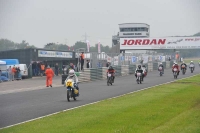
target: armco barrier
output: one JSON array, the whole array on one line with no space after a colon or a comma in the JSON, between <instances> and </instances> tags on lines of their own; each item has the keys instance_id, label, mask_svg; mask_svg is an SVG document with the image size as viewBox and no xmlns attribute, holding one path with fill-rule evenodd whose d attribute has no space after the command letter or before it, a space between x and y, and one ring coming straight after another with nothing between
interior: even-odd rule
<instances>
[{"instance_id":1,"label":"armco barrier","mask_svg":"<svg viewBox=\"0 0 200 133\"><path fill-rule=\"evenodd\" d=\"M97 72L96 68L91 68L90 71L90 75L91 81L97 80Z\"/></svg>"},{"instance_id":2,"label":"armco barrier","mask_svg":"<svg viewBox=\"0 0 200 133\"><path fill-rule=\"evenodd\" d=\"M116 71L115 76L121 76L121 66L113 66L113 67L115 70Z\"/></svg>"},{"instance_id":3,"label":"armco barrier","mask_svg":"<svg viewBox=\"0 0 200 133\"><path fill-rule=\"evenodd\" d=\"M134 74L136 67L136 65L129 65L129 74Z\"/></svg>"},{"instance_id":4,"label":"armco barrier","mask_svg":"<svg viewBox=\"0 0 200 133\"><path fill-rule=\"evenodd\" d=\"M153 71L153 63L148 63L148 72Z\"/></svg>"},{"instance_id":5,"label":"armco barrier","mask_svg":"<svg viewBox=\"0 0 200 133\"><path fill-rule=\"evenodd\" d=\"M158 68L158 62L154 62L153 65L153 70L157 70Z\"/></svg>"},{"instance_id":6,"label":"armco barrier","mask_svg":"<svg viewBox=\"0 0 200 133\"><path fill-rule=\"evenodd\" d=\"M106 79L107 77L107 69L109 68L105 67L102 67L102 79Z\"/></svg>"},{"instance_id":7,"label":"armco barrier","mask_svg":"<svg viewBox=\"0 0 200 133\"><path fill-rule=\"evenodd\" d=\"M129 74L129 66L127 65L122 65L121 68L121 75L124 76Z\"/></svg>"},{"instance_id":8,"label":"armco barrier","mask_svg":"<svg viewBox=\"0 0 200 133\"><path fill-rule=\"evenodd\" d=\"M79 72L80 74L79 78L78 76L79 82L85 82L98 80L105 79L107 78L107 74L106 73L108 68L107 67L103 67L101 68L85 68L83 72ZM113 67L115 70L116 71L115 76L126 76L124 75L134 74L136 69L139 66L137 65L142 65L140 64L136 64L132 65L127 65L117 66L113 66ZM155 70L157 70L159 63L160 62L156 62L152 63L144 64L146 67L148 71L149 72ZM171 62L169 61L163 62L163 65L166 66L167 69L172 67L171 66L169 66L173 64L172 60Z\"/></svg>"},{"instance_id":9,"label":"armco barrier","mask_svg":"<svg viewBox=\"0 0 200 133\"><path fill-rule=\"evenodd\" d=\"M102 79L102 68L97 68L96 71L97 75L95 76L97 76L97 80Z\"/></svg>"},{"instance_id":10,"label":"armco barrier","mask_svg":"<svg viewBox=\"0 0 200 133\"><path fill-rule=\"evenodd\" d=\"M80 76L78 78L80 83L81 82L87 82L91 80L91 76L90 72L91 74L91 69L84 69L84 71L82 72L80 72Z\"/></svg>"},{"instance_id":11,"label":"armco barrier","mask_svg":"<svg viewBox=\"0 0 200 133\"><path fill-rule=\"evenodd\" d=\"M170 61L167 61L166 64L166 69L170 68Z\"/></svg>"},{"instance_id":12,"label":"armco barrier","mask_svg":"<svg viewBox=\"0 0 200 133\"><path fill-rule=\"evenodd\" d=\"M164 67L165 70L166 68L166 62L162 62L162 63Z\"/></svg>"}]
</instances>

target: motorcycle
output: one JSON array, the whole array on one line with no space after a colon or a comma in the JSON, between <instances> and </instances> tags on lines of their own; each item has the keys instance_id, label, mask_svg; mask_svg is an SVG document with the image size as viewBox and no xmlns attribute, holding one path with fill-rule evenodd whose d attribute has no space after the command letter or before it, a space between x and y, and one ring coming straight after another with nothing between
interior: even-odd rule
<instances>
[{"instance_id":1,"label":"motorcycle","mask_svg":"<svg viewBox=\"0 0 200 133\"><path fill-rule=\"evenodd\" d=\"M137 73L137 82L138 84L142 84L142 74L141 73Z\"/></svg>"},{"instance_id":2,"label":"motorcycle","mask_svg":"<svg viewBox=\"0 0 200 133\"><path fill-rule=\"evenodd\" d=\"M178 70L179 69L175 68L173 70L174 74L173 72L174 78L175 79L177 79L178 75Z\"/></svg>"},{"instance_id":3,"label":"motorcycle","mask_svg":"<svg viewBox=\"0 0 200 133\"><path fill-rule=\"evenodd\" d=\"M186 71L186 66L184 65L181 66L182 70L182 74L184 75Z\"/></svg>"},{"instance_id":4,"label":"motorcycle","mask_svg":"<svg viewBox=\"0 0 200 133\"><path fill-rule=\"evenodd\" d=\"M147 75L147 69L144 67L142 67L143 73L144 73L144 77L148 76Z\"/></svg>"},{"instance_id":5,"label":"motorcycle","mask_svg":"<svg viewBox=\"0 0 200 133\"><path fill-rule=\"evenodd\" d=\"M108 73L107 76L107 83L108 87L110 84L111 86L113 82L113 78L111 73Z\"/></svg>"},{"instance_id":6,"label":"motorcycle","mask_svg":"<svg viewBox=\"0 0 200 133\"><path fill-rule=\"evenodd\" d=\"M194 69L194 64L190 64L191 73L193 73Z\"/></svg>"},{"instance_id":7,"label":"motorcycle","mask_svg":"<svg viewBox=\"0 0 200 133\"><path fill-rule=\"evenodd\" d=\"M67 90L67 99L69 103L71 98L72 100L72 97L75 101L77 96L78 97L79 96L79 92L77 88L77 84L72 80L74 79L67 79L69 80L65 81L65 83Z\"/></svg>"},{"instance_id":8,"label":"motorcycle","mask_svg":"<svg viewBox=\"0 0 200 133\"><path fill-rule=\"evenodd\" d=\"M163 69L164 68L160 67L158 69L160 73L160 76L164 75L163 74Z\"/></svg>"}]
</instances>

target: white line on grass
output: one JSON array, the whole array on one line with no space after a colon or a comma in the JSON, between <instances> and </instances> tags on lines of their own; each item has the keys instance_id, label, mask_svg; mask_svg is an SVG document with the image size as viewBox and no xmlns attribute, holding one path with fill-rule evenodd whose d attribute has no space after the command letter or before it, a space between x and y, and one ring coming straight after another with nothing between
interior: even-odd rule
<instances>
[{"instance_id":1,"label":"white line on grass","mask_svg":"<svg viewBox=\"0 0 200 133\"><path fill-rule=\"evenodd\" d=\"M61 111L50 114L43 116L39 117L29 120L15 124L1 128L0 129L0 130L3 129L11 127L25 123L29 122L43 118L54 115L60 113L65 112L71 110L72 110L86 106L98 103L105 100L106 99L94 102L79 106L68 109ZM142 89L138 90L128 93L120 95L115 97L109 98L107 99L113 99L124 96L128 94L130 94L141 91L149 89L155 87L162 85L171 83L176 81L185 79L193 77L198 75L200 74L197 74L187 77L175 80L160 84L149 87Z\"/></svg>"}]
</instances>

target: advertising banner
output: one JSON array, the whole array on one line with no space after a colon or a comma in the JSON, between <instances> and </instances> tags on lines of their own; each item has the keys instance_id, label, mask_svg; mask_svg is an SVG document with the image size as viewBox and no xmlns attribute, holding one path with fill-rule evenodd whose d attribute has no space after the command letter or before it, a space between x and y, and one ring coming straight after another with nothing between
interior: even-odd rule
<instances>
[{"instance_id":1,"label":"advertising banner","mask_svg":"<svg viewBox=\"0 0 200 133\"><path fill-rule=\"evenodd\" d=\"M200 37L167 37L165 38L120 38L120 48L121 50L132 49L195 49L199 48L200 50Z\"/></svg>"},{"instance_id":2,"label":"advertising banner","mask_svg":"<svg viewBox=\"0 0 200 133\"><path fill-rule=\"evenodd\" d=\"M119 57L118 56L114 56L114 65L118 65L118 59Z\"/></svg>"},{"instance_id":3,"label":"advertising banner","mask_svg":"<svg viewBox=\"0 0 200 133\"><path fill-rule=\"evenodd\" d=\"M143 63L148 63L148 56L143 56Z\"/></svg>"},{"instance_id":4,"label":"advertising banner","mask_svg":"<svg viewBox=\"0 0 200 133\"><path fill-rule=\"evenodd\" d=\"M136 63L137 61L137 57L136 56L132 56L132 63Z\"/></svg>"},{"instance_id":5,"label":"advertising banner","mask_svg":"<svg viewBox=\"0 0 200 133\"><path fill-rule=\"evenodd\" d=\"M65 58L72 58L73 56L72 52L64 52L54 51L50 51L38 50L38 57L50 57Z\"/></svg>"}]
</instances>

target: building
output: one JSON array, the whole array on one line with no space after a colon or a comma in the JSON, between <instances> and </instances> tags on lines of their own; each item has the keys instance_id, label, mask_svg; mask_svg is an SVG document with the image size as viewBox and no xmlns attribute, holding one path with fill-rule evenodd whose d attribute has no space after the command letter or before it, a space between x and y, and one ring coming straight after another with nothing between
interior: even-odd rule
<instances>
[{"instance_id":1,"label":"building","mask_svg":"<svg viewBox=\"0 0 200 133\"><path fill-rule=\"evenodd\" d=\"M18 59L20 64L26 64L28 68L29 74L29 75L27 76L32 77L32 66L33 62L42 62L46 64L44 65L50 65L53 69L55 65L57 62L60 68L62 68L62 65L69 65L70 62L77 64L77 58L75 58L75 52L71 51L59 51L44 49L32 48L28 48L30 49L18 49L6 51L0 51L0 59Z\"/></svg>"},{"instance_id":2,"label":"building","mask_svg":"<svg viewBox=\"0 0 200 133\"><path fill-rule=\"evenodd\" d=\"M115 52L119 52L119 44L120 38L148 38L150 35L150 26L148 24L142 23L121 23L123 24L119 24L119 31L117 35L112 36L112 46Z\"/></svg>"}]
</instances>

